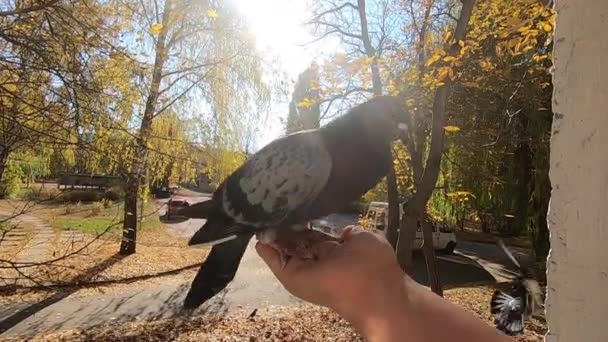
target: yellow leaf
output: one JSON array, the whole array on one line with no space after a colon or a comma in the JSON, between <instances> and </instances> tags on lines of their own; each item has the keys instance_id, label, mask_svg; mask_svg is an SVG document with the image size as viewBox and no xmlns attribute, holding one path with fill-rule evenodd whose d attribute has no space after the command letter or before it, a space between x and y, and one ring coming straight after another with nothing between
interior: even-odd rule
<instances>
[{"instance_id":1,"label":"yellow leaf","mask_svg":"<svg viewBox=\"0 0 608 342\"><path fill-rule=\"evenodd\" d=\"M387 90L390 95L397 95L399 92L395 83L394 80L389 80L389 82L387 86Z\"/></svg>"},{"instance_id":2,"label":"yellow leaf","mask_svg":"<svg viewBox=\"0 0 608 342\"><path fill-rule=\"evenodd\" d=\"M155 23L157 24L153 24L150 28L150 32L154 34L158 34L162 31L163 27L163 24L159 23Z\"/></svg>"},{"instance_id":3,"label":"yellow leaf","mask_svg":"<svg viewBox=\"0 0 608 342\"><path fill-rule=\"evenodd\" d=\"M426 65L427 67L430 66L436 62L441 59L441 55L440 54L436 54L427 60Z\"/></svg>"},{"instance_id":4,"label":"yellow leaf","mask_svg":"<svg viewBox=\"0 0 608 342\"><path fill-rule=\"evenodd\" d=\"M414 99L409 99L407 100L406 101L406 106L409 108L413 108L415 103Z\"/></svg>"},{"instance_id":5,"label":"yellow leaf","mask_svg":"<svg viewBox=\"0 0 608 342\"><path fill-rule=\"evenodd\" d=\"M440 81L442 81L451 74L453 75L453 70L449 67L443 67L439 69L439 71L437 77Z\"/></svg>"},{"instance_id":6,"label":"yellow leaf","mask_svg":"<svg viewBox=\"0 0 608 342\"><path fill-rule=\"evenodd\" d=\"M445 85L445 83L443 82L439 82L435 85L437 85L437 87Z\"/></svg>"},{"instance_id":7,"label":"yellow leaf","mask_svg":"<svg viewBox=\"0 0 608 342\"><path fill-rule=\"evenodd\" d=\"M444 57L443 61L446 62L451 62L456 60L456 58L452 56L448 56Z\"/></svg>"},{"instance_id":8,"label":"yellow leaf","mask_svg":"<svg viewBox=\"0 0 608 342\"><path fill-rule=\"evenodd\" d=\"M208 17L212 18L216 18L218 17L218 13L214 10L212 9L208 9L206 12Z\"/></svg>"},{"instance_id":9,"label":"yellow leaf","mask_svg":"<svg viewBox=\"0 0 608 342\"><path fill-rule=\"evenodd\" d=\"M448 43L452 36L452 32L450 31L445 31L444 42L447 43Z\"/></svg>"},{"instance_id":10,"label":"yellow leaf","mask_svg":"<svg viewBox=\"0 0 608 342\"><path fill-rule=\"evenodd\" d=\"M455 78L455 74L452 68L449 68L448 73L449 76L451 80L454 80Z\"/></svg>"},{"instance_id":11,"label":"yellow leaf","mask_svg":"<svg viewBox=\"0 0 608 342\"><path fill-rule=\"evenodd\" d=\"M545 23L543 26L543 30L546 32L551 32L553 29L552 25L548 23Z\"/></svg>"},{"instance_id":12,"label":"yellow leaf","mask_svg":"<svg viewBox=\"0 0 608 342\"><path fill-rule=\"evenodd\" d=\"M450 125L443 127L446 132L453 133L460 131L460 128L456 126Z\"/></svg>"},{"instance_id":13,"label":"yellow leaf","mask_svg":"<svg viewBox=\"0 0 608 342\"><path fill-rule=\"evenodd\" d=\"M308 108L313 106L311 105L315 104L308 98L304 98L302 101L297 104L297 107Z\"/></svg>"},{"instance_id":14,"label":"yellow leaf","mask_svg":"<svg viewBox=\"0 0 608 342\"><path fill-rule=\"evenodd\" d=\"M465 46L465 45L464 41L460 40L459 41L458 43L461 48Z\"/></svg>"}]
</instances>

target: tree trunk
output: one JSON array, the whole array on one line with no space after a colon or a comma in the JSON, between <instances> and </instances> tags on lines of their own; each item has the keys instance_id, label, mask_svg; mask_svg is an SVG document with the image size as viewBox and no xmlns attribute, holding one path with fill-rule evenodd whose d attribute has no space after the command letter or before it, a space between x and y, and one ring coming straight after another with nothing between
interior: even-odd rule
<instances>
[{"instance_id":1,"label":"tree trunk","mask_svg":"<svg viewBox=\"0 0 608 342\"><path fill-rule=\"evenodd\" d=\"M528 214L528 208L530 200L530 187L532 168L531 150L527 141L521 144L519 148L515 152L515 157L517 161L517 196L515 218L511 233L516 236L522 232L527 230ZM527 131L526 127L522 130Z\"/></svg>"},{"instance_id":2,"label":"tree trunk","mask_svg":"<svg viewBox=\"0 0 608 342\"><path fill-rule=\"evenodd\" d=\"M169 0L166 4L162 22L163 26L157 40L156 47L155 61L153 71L152 80L144 111L138 136L135 140L135 144L132 165L132 169L127 180L127 193L125 197L124 219L123 226L123 237L120 248L120 255L129 255L136 252L137 223L137 208L139 193L145 177L145 169L148 151L147 144L152 132L152 125L157 103L162 75L163 67L166 60L166 48L165 43L168 30L169 13L171 8Z\"/></svg>"},{"instance_id":3,"label":"tree trunk","mask_svg":"<svg viewBox=\"0 0 608 342\"><path fill-rule=\"evenodd\" d=\"M397 249L399 237L400 216L399 203L399 196L394 165L391 164L387 178L388 212L388 216L387 239L394 249ZM369 36L365 6L365 0L359 0L357 1L361 27L361 35L367 57L376 57L376 51L373 47ZM370 66L372 77L372 85L374 95L378 96L383 94L380 72L378 66L377 59L373 58Z\"/></svg>"},{"instance_id":4,"label":"tree trunk","mask_svg":"<svg viewBox=\"0 0 608 342\"><path fill-rule=\"evenodd\" d=\"M8 161L8 159L10 152L8 149L1 147L0 148L0 181L2 180L3 174L6 168Z\"/></svg>"},{"instance_id":5,"label":"tree trunk","mask_svg":"<svg viewBox=\"0 0 608 342\"><path fill-rule=\"evenodd\" d=\"M423 221L426 216L426 205L434 189L440 169L444 140L445 115L447 102L451 91L451 78L446 78L443 85L438 87L435 94L432 111L433 115L432 121L431 140L429 153L421 180L416 186L416 192L413 197L404 208L407 223L400 231L413 241L417 225L416 219ZM466 34L466 30L475 2L474 0L462 0L462 7L461 14L455 29L454 38L455 42L465 39ZM411 266L411 243L399 244L399 263L407 269ZM455 55L459 50L458 44L453 44L448 50L450 55Z\"/></svg>"},{"instance_id":6,"label":"tree trunk","mask_svg":"<svg viewBox=\"0 0 608 342\"><path fill-rule=\"evenodd\" d=\"M399 207L399 196L395 170L393 165L391 165L386 181L387 181L388 209L388 224L386 234L386 238L396 252L398 247L399 233L400 210Z\"/></svg>"},{"instance_id":7,"label":"tree trunk","mask_svg":"<svg viewBox=\"0 0 608 342\"><path fill-rule=\"evenodd\" d=\"M402 269L407 272L410 273L413 267L412 249L417 227L417 217L409 212L409 207L407 203L404 206L404 213L401 218L399 240L397 254L399 263Z\"/></svg>"},{"instance_id":8,"label":"tree trunk","mask_svg":"<svg viewBox=\"0 0 608 342\"><path fill-rule=\"evenodd\" d=\"M438 295L443 296L443 290L438 273L433 239L433 228L431 223L429 223L428 219L421 219L422 229L424 241L423 244L423 251L425 258L429 283L431 290Z\"/></svg>"}]
</instances>

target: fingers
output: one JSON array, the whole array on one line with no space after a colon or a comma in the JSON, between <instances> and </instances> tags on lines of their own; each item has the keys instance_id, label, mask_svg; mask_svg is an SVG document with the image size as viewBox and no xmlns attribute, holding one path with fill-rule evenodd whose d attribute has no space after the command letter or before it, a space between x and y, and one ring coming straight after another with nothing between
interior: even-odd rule
<instances>
[{"instance_id":1,"label":"fingers","mask_svg":"<svg viewBox=\"0 0 608 342\"><path fill-rule=\"evenodd\" d=\"M276 250L270 246L266 244L258 242L255 247L257 252L260 256L273 272L281 270L281 260L280 253Z\"/></svg>"},{"instance_id":2,"label":"fingers","mask_svg":"<svg viewBox=\"0 0 608 342\"><path fill-rule=\"evenodd\" d=\"M344 228L342 234L341 239L345 241L346 241L350 240L353 236L360 233L364 231L360 226L352 225L351 225Z\"/></svg>"}]
</instances>

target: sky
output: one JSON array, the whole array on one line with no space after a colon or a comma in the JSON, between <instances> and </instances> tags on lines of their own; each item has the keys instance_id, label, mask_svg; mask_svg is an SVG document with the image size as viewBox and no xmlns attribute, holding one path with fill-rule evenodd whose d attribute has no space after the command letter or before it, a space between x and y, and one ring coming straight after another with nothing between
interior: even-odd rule
<instances>
[{"instance_id":1,"label":"sky","mask_svg":"<svg viewBox=\"0 0 608 342\"><path fill-rule=\"evenodd\" d=\"M309 17L307 10L306 0L233 0L237 7L245 17L252 32L255 36L258 47L261 51L267 51L278 58L283 69L291 80L295 80L299 74L305 70L313 61L318 59L323 55L330 55L336 52L339 48L337 40L328 40L312 45L305 45L314 39L307 28L302 25ZM257 141L257 148L262 147L283 133L283 127L280 120L286 117L288 112L288 99L282 101L274 101L271 106L267 121ZM287 82L290 86L289 93L292 89L292 82Z\"/></svg>"}]
</instances>

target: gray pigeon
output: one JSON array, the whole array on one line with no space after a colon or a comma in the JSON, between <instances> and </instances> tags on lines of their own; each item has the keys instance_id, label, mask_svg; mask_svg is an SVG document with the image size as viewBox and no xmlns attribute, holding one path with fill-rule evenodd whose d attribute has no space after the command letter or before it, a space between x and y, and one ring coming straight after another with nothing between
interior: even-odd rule
<instances>
[{"instance_id":1,"label":"gray pigeon","mask_svg":"<svg viewBox=\"0 0 608 342\"><path fill-rule=\"evenodd\" d=\"M225 288L234 277L250 239L256 233L259 240L272 245L282 254L289 256L314 257L308 248L315 239L306 225L310 221L337 211L356 200L380 181L388 172L392 158L390 144L408 129L409 119L399 98L387 96L379 96L353 108L349 112L318 129L298 132L273 141L251 157L219 186L210 200L198 203L180 211L180 215L192 218L207 218L206 224L191 237L189 245L210 244L214 246L192 283L184 304L187 309L196 308Z\"/></svg>"},{"instance_id":2,"label":"gray pigeon","mask_svg":"<svg viewBox=\"0 0 608 342\"><path fill-rule=\"evenodd\" d=\"M511 253L502 240L498 240L498 245L515 265L518 268L517 275L512 283L511 290L507 293L497 290L493 294L490 305L491 313L495 315L495 324L498 330L502 331L508 335L515 336L522 334L524 330L524 322L530 317L541 313L544 308L542 304L542 290L532 271L525 267L522 267L512 253Z\"/></svg>"}]
</instances>

